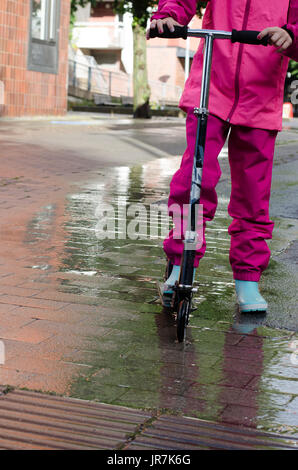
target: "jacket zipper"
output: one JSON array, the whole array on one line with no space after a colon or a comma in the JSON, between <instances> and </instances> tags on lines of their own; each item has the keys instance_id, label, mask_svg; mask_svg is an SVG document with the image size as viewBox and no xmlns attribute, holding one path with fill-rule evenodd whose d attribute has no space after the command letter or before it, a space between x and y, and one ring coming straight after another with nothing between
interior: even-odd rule
<instances>
[{"instance_id":1,"label":"jacket zipper","mask_svg":"<svg viewBox=\"0 0 298 470\"><path fill-rule=\"evenodd\" d=\"M239 77L241 65L244 44L241 43L239 49L238 53L236 69L235 84L235 99L230 113L227 119L228 123L234 113L239 101L240 95L240 85L239 81L240 81ZM247 26L250 8L251 4L251 0L247 0L245 10L242 27L242 30L246 30Z\"/></svg>"}]
</instances>

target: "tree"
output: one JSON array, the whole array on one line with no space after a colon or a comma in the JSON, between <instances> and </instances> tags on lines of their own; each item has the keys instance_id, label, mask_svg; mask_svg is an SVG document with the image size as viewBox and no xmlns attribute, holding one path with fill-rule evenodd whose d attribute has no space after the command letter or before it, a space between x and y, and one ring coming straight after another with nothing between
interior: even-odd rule
<instances>
[{"instance_id":1,"label":"tree","mask_svg":"<svg viewBox=\"0 0 298 470\"><path fill-rule=\"evenodd\" d=\"M133 18L133 22L132 26L133 30L134 48L134 68L133 79L134 101L134 118L146 118L150 117L150 108L149 104L150 96L150 88L148 82L147 64L146 55L146 40L145 36L148 19L151 16L152 8L158 4L158 0L115 0L114 7L116 12L123 14L128 12L132 14ZM200 1L198 5L198 14L202 14L202 8L206 7L207 1Z\"/></svg>"},{"instance_id":2,"label":"tree","mask_svg":"<svg viewBox=\"0 0 298 470\"><path fill-rule=\"evenodd\" d=\"M149 103L150 97L150 88L148 82L147 62L146 43L146 29L148 20L151 15L152 8L158 3L157 0L115 0L114 7L116 12L121 14L128 13L132 14L133 20L132 26L133 32L134 57L133 80L134 110L134 118L150 118L150 107Z\"/></svg>"},{"instance_id":3,"label":"tree","mask_svg":"<svg viewBox=\"0 0 298 470\"><path fill-rule=\"evenodd\" d=\"M201 19L203 15L203 9L205 9L207 5L208 1L209 0L204 1L202 0L203 1L198 1L197 12L198 15Z\"/></svg>"},{"instance_id":4,"label":"tree","mask_svg":"<svg viewBox=\"0 0 298 470\"><path fill-rule=\"evenodd\" d=\"M77 9L78 11L78 6L84 7L89 3L91 3L91 6L95 6L98 2L97 0L71 0L71 6L70 23L72 28L75 22L75 16Z\"/></svg>"},{"instance_id":5,"label":"tree","mask_svg":"<svg viewBox=\"0 0 298 470\"><path fill-rule=\"evenodd\" d=\"M288 72L286 78L284 92L284 102L291 102L291 100L294 107L294 115L297 116L298 106L297 108L297 103L291 99L294 96L292 95L294 91L294 93L295 101L297 98L297 93L295 89L297 90L297 86L295 87L297 83L298 75L298 63L292 60L291 59L289 63Z\"/></svg>"},{"instance_id":6,"label":"tree","mask_svg":"<svg viewBox=\"0 0 298 470\"><path fill-rule=\"evenodd\" d=\"M150 107L149 103L150 97L150 88L148 82L147 64L146 43L146 29L148 20L151 16L152 8L158 4L158 0L114 0L114 9L116 13L121 14L130 13L133 18L132 28L133 30L134 58L133 81L134 109L134 118L150 118ZM74 24L75 16L78 6L84 7L89 3L94 6L102 0L71 0L71 24ZM206 5L207 1L199 1L198 10L198 14L202 15L202 10Z\"/></svg>"},{"instance_id":7,"label":"tree","mask_svg":"<svg viewBox=\"0 0 298 470\"><path fill-rule=\"evenodd\" d=\"M150 9L159 2L156 0L114 0L114 9L117 14L131 13L133 17L133 22L132 26L133 30L134 56L133 88L134 92L134 117L141 117L146 118L150 117L150 109L149 105L150 93L150 88L148 82L146 51L146 39L145 35L147 22L150 15ZM83 7L90 3L92 7L104 0L71 0L71 26L73 26L75 22L75 15L79 5Z\"/></svg>"}]
</instances>

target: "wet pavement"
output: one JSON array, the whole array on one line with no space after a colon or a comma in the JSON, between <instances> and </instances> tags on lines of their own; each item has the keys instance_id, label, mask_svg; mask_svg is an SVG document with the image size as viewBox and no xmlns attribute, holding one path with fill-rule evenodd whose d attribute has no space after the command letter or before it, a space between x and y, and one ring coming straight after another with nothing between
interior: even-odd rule
<instances>
[{"instance_id":1,"label":"wet pavement","mask_svg":"<svg viewBox=\"0 0 298 470\"><path fill-rule=\"evenodd\" d=\"M262 281L262 290L270 306L267 316L239 316L236 306L232 275L228 260L229 246L227 204L230 190L227 156L225 148L220 157L223 176L218 186L219 204L216 218L207 228L207 250L196 279L198 291L185 345L176 343L175 319L160 308L155 282L162 280L165 262L161 237L155 231L167 232L168 221L165 216L153 222L154 232L151 238L144 231L142 239L100 239L98 235L99 210L104 202L115 208L118 235L123 222L122 204L143 204L148 212L140 214L140 224L149 216L149 207L166 201L170 178L178 166L185 144L183 121L172 119L132 124L129 119L110 120L78 115L62 121L1 121L0 126L1 153L0 166L0 206L1 228L0 273L0 336L5 346L5 362L0 368L0 384L61 394L115 405L154 410L158 409L222 423L239 424L263 430L297 436L298 410L297 225L297 157L298 133L294 126L285 130L279 137L274 170L271 215L276 225L274 238L270 243L273 257Z\"/></svg>"}]
</instances>

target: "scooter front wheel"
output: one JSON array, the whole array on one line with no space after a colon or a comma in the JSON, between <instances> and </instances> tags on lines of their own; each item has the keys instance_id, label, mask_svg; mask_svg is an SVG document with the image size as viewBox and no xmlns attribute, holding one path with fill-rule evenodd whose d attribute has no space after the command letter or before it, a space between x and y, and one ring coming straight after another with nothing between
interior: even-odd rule
<instances>
[{"instance_id":1,"label":"scooter front wheel","mask_svg":"<svg viewBox=\"0 0 298 470\"><path fill-rule=\"evenodd\" d=\"M180 302L178 307L177 316L177 336L178 342L183 342L185 337L186 329L188 323L191 304L190 306L190 300L186 299L185 299L181 301Z\"/></svg>"}]
</instances>

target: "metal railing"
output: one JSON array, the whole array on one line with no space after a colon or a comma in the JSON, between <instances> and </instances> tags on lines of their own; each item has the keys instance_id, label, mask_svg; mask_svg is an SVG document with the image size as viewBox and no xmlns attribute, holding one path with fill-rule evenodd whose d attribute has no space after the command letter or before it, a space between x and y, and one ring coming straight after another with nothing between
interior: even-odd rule
<instances>
[{"instance_id":1,"label":"metal railing","mask_svg":"<svg viewBox=\"0 0 298 470\"><path fill-rule=\"evenodd\" d=\"M70 59L69 64L69 85L86 91L118 97L123 96L131 96L132 92L131 81L131 77L124 73L111 71L98 67L90 66Z\"/></svg>"},{"instance_id":2,"label":"metal railing","mask_svg":"<svg viewBox=\"0 0 298 470\"><path fill-rule=\"evenodd\" d=\"M110 97L124 97L128 98L127 102L133 98L133 91L132 76L123 72L118 72L105 69L99 66L89 65L80 62L76 60L69 60L69 78L68 76L69 85L80 90L87 91L95 95L105 96L108 103ZM156 103L162 107L168 104L178 104L182 91L181 87L169 84L156 80L149 80L149 85L151 89L151 101Z\"/></svg>"}]
</instances>

